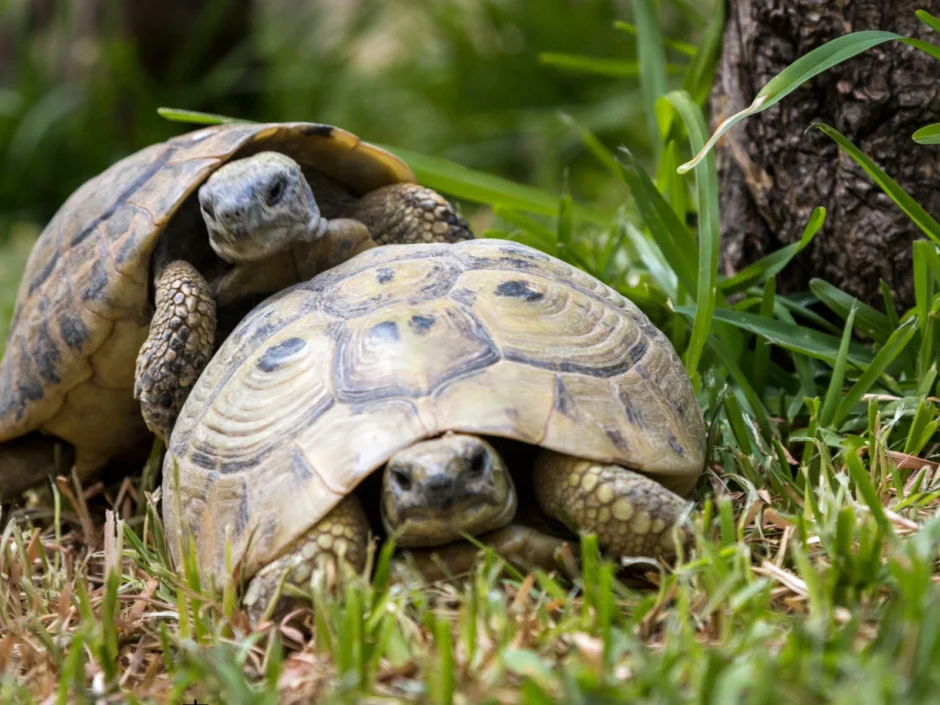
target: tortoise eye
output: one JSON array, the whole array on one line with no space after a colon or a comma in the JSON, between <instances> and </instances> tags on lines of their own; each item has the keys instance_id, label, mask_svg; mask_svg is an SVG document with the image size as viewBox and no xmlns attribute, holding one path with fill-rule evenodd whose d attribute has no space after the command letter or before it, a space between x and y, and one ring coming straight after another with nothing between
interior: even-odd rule
<instances>
[{"instance_id":1,"label":"tortoise eye","mask_svg":"<svg viewBox=\"0 0 940 705\"><path fill-rule=\"evenodd\" d=\"M203 213L213 220L215 219L215 211L213 205L208 201L201 204Z\"/></svg>"},{"instance_id":2,"label":"tortoise eye","mask_svg":"<svg viewBox=\"0 0 940 705\"><path fill-rule=\"evenodd\" d=\"M412 483L410 475L407 471L396 468L391 469L391 475L394 482L402 491L407 491L411 489Z\"/></svg>"},{"instance_id":3,"label":"tortoise eye","mask_svg":"<svg viewBox=\"0 0 940 705\"><path fill-rule=\"evenodd\" d=\"M265 200L268 206L274 206L282 200L285 190L285 182L283 178L279 178L269 187Z\"/></svg>"},{"instance_id":4,"label":"tortoise eye","mask_svg":"<svg viewBox=\"0 0 940 705\"><path fill-rule=\"evenodd\" d=\"M481 450L476 450L470 460L470 472L471 476L477 477L483 474L487 466L487 457L485 452Z\"/></svg>"}]
</instances>

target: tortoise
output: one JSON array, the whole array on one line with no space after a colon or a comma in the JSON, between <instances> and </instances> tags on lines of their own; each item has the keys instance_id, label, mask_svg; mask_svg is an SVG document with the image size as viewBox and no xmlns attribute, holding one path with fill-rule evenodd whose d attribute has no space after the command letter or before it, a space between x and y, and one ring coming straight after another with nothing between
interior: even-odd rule
<instances>
[{"instance_id":1,"label":"tortoise","mask_svg":"<svg viewBox=\"0 0 940 705\"><path fill-rule=\"evenodd\" d=\"M453 244L389 245L364 251L341 265L267 299L244 318L207 366L181 411L163 466L163 515L170 546L192 534L199 568L217 586L235 562L250 581L244 598L249 614L263 613L282 576L300 587L315 567L340 555L355 568L363 568L371 517L381 514L385 529L403 547L444 546L441 556L464 534L477 535L537 563L554 552L552 540L542 541L515 518L537 502L546 515L573 529L597 532L601 547L615 555L667 558L674 553L678 519L704 466L705 436L702 415L688 376L667 337L631 302L587 273L527 246L495 239L475 239ZM516 443L516 460L498 452L499 443ZM380 507L366 512L370 492Z\"/></svg>"},{"instance_id":2,"label":"tortoise","mask_svg":"<svg viewBox=\"0 0 940 705\"><path fill-rule=\"evenodd\" d=\"M148 428L165 440L181 403L216 345L243 314L268 294L303 280L362 249L385 242L448 241L472 237L464 221L439 194L418 185L405 162L341 129L313 123L219 125L185 134L130 155L80 187L55 215L36 242L24 272L0 373L0 496L8 497L39 481L53 464L55 449L50 436L61 440L83 478L146 441Z\"/></svg>"}]
</instances>

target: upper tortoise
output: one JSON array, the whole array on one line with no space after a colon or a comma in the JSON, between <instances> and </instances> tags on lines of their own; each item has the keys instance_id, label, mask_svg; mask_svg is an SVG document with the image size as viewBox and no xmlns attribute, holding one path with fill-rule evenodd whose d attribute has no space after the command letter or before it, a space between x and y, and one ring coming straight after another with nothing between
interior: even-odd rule
<instances>
[{"instance_id":1,"label":"upper tortoise","mask_svg":"<svg viewBox=\"0 0 940 705\"><path fill-rule=\"evenodd\" d=\"M24 272L0 373L0 498L37 483L52 466L55 445L49 435L65 441L80 475L86 475L146 440L147 427L166 439L184 399L219 340L256 301L374 245L390 242L454 241L471 237L463 221L439 194L415 184L411 170L397 158L341 129L310 123L220 125L182 135L129 156L80 187L59 210L37 240Z\"/></svg>"},{"instance_id":2,"label":"upper tortoise","mask_svg":"<svg viewBox=\"0 0 940 705\"><path fill-rule=\"evenodd\" d=\"M307 282L275 295L248 315L213 357L184 406L164 461L163 506L165 526L173 552L182 533L193 531L199 569L219 582L226 573L226 542L231 542L230 562L251 580L245 599L250 614L261 615L284 574L288 582L303 587L320 561L339 555L359 570L364 565L370 513L404 546L435 546L455 541L462 533L481 534L507 556L544 565L559 543L519 522L533 506L569 527L596 532L602 548L617 555L667 557L675 546L673 533L704 463L705 435L701 412L684 368L667 338L629 301L588 274L526 246L499 240L373 248ZM440 553L466 557L466 543L456 541Z\"/></svg>"}]
</instances>

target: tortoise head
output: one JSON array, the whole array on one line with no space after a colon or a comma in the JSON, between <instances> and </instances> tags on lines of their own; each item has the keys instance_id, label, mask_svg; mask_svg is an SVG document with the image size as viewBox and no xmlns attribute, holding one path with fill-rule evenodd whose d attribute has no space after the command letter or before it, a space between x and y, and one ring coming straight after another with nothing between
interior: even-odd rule
<instances>
[{"instance_id":1,"label":"tortoise head","mask_svg":"<svg viewBox=\"0 0 940 705\"><path fill-rule=\"evenodd\" d=\"M477 535L503 527L513 519L517 505L517 497L510 474L503 460L491 445L478 437L459 434L448 434L442 437L417 443L399 452L388 461L383 474L382 515L385 528L400 546L426 546L441 545L461 538L465 535Z\"/></svg>"},{"instance_id":2,"label":"tortoise head","mask_svg":"<svg viewBox=\"0 0 940 705\"><path fill-rule=\"evenodd\" d=\"M232 264L261 261L300 242L310 241L324 233L326 224L323 220L311 189L299 164L284 154L269 151L233 161L216 170L200 188L198 195L203 218L207 226L212 247L221 258Z\"/></svg>"}]
</instances>

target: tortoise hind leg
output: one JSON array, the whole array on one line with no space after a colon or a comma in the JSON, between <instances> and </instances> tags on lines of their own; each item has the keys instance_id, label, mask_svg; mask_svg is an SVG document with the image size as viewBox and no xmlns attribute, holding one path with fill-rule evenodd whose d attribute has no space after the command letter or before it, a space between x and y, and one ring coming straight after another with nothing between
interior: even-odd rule
<instances>
[{"instance_id":1,"label":"tortoise hind leg","mask_svg":"<svg viewBox=\"0 0 940 705\"><path fill-rule=\"evenodd\" d=\"M467 224L448 201L431 189L412 183L401 183L383 187L368 193L355 203L343 215L363 223L369 230L375 243L379 245L442 242L457 242L474 238Z\"/></svg>"},{"instance_id":2,"label":"tortoise hind leg","mask_svg":"<svg viewBox=\"0 0 940 705\"><path fill-rule=\"evenodd\" d=\"M298 598L283 594L278 597L277 592L283 578L285 586L290 585L307 594L315 577L327 568L327 564L342 561L356 572L361 572L365 566L370 526L359 500L355 495L348 495L314 526L295 541L280 557L263 567L250 581L243 600L244 606L251 622L256 625L269 611L272 618L283 616L298 604ZM276 605L269 605L276 596Z\"/></svg>"},{"instance_id":3,"label":"tortoise hind leg","mask_svg":"<svg viewBox=\"0 0 940 705\"><path fill-rule=\"evenodd\" d=\"M597 534L599 545L606 552L621 557L671 558L675 553L673 530L681 520L687 502L654 480L617 465L596 463L592 461L544 450L537 456L533 470L533 483L537 500L544 511L575 530ZM686 533L679 527L676 538L686 540Z\"/></svg>"},{"instance_id":4,"label":"tortoise hind leg","mask_svg":"<svg viewBox=\"0 0 940 705\"><path fill-rule=\"evenodd\" d=\"M216 319L216 305L207 282L192 264L182 259L168 264L158 275L155 286L156 309L151 322L149 335L138 354L134 397L140 401L145 423L156 436L167 442L178 414L192 387L213 353Z\"/></svg>"}]
</instances>

